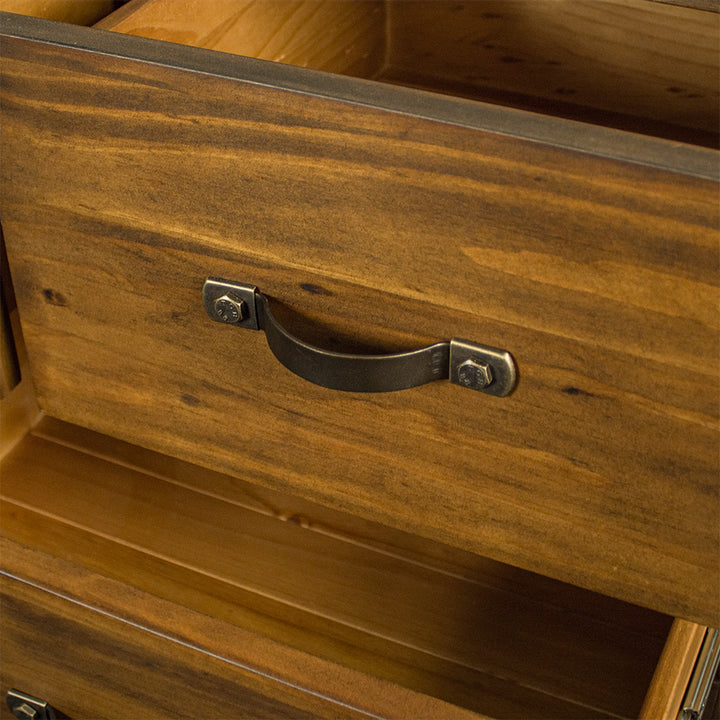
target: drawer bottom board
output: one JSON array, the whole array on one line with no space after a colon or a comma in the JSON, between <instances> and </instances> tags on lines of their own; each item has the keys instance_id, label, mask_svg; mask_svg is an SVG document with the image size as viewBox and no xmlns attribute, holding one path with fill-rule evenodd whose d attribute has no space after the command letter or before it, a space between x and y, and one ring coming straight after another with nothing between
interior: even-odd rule
<instances>
[{"instance_id":1,"label":"drawer bottom board","mask_svg":"<svg viewBox=\"0 0 720 720\"><path fill-rule=\"evenodd\" d=\"M337 513L46 418L3 463L2 529L6 537L67 559L100 573L314 654L470 709L497 717L636 717L666 638L671 618L482 558Z\"/></svg>"}]
</instances>

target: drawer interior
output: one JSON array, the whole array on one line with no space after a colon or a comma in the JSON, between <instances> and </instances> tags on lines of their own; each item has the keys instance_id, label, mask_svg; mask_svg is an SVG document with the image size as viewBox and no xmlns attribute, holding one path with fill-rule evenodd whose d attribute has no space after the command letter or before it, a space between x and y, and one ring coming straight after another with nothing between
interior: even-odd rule
<instances>
[{"instance_id":1,"label":"drawer interior","mask_svg":"<svg viewBox=\"0 0 720 720\"><path fill-rule=\"evenodd\" d=\"M6 538L62 558L103 575L321 657L483 714L499 718L637 717L671 625L669 617L347 515L185 463L46 417L6 456L2 466L2 530Z\"/></svg>"},{"instance_id":2,"label":"drawer interior","mask_svg":"<svg viewBox=\"0 0 720 720\"><path fill-rule=\"evenodd\" d=\"M201 0L178 3L173 0L133 0L97 24L101 28L342 74L425 89L708 146L718 146L720 58L720 16L710 4L688 2L669 4L644 0L479 0L464 2L425 0L364 0L349 2L330 0Z\"/></svg>"},{"instance_id":3,"label":"drawer interior","mask_svg":"<svg viewBox=\"0 0 720 720\"><path fill-rule=\"evenodd\" d=\"M90 25L112 12L117 7L123 4L123 0L1 0L0 5L0 10L35 17L43 18L56 21L81 25Z\"/></svg>"}]
</instances>

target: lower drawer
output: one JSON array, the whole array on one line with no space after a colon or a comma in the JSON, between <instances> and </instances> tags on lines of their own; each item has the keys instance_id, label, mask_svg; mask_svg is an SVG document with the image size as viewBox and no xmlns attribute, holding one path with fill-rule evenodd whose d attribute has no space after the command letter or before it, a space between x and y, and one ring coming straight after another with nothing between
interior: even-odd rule
<instances>
[{"instance_id":1,"label":"lower drawer","mask_svg":"<svg viewBox=\"0 0 720 720\"><path fill-rule=\"evenodd\" d=\"M644 609L285 496L75 427L46 418L7 455L2 466L2 533L6 537L3 692L11 685L42 697L72 717L164 716L207 717L198 706L248 708L246 713L223 710L227 717L349 716L545 718L640 717L644 703L652 702L653 712L684 684L676 655L689 656L702 628ZM662 679L652 683L661 656Z\"/></svg>"},{"instance_id":2,"label":"lower drawer","mask_svg":"<svg viewBox=\"0 0 720 720\"><path fill-rule=\"evenodd\" d=\"M262 718L303 720L311 718L354 718L396 716L407 711L416 717L429 715L461 719L475 716L439 701L298 652L221 621L216 620L13 543L2 542L5 567L0 582L3 610L3 662L0 682L3 695L12 687L51 703L58 717L103 719L128 718ZM12 717L3 702L0 717Z\"/></svg>"}]
</instances>

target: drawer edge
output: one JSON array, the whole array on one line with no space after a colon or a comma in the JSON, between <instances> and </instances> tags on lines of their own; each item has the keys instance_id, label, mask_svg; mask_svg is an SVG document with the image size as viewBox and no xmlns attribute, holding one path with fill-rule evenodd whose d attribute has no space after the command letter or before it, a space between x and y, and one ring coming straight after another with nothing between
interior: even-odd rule
<instances>
[{"instance_id":1,"label":"drawer edge","mask_svg":"<svg viewBox=\"0 0 720 720\"><path fill-rule=\"evenodd\" d=\"M321 71L167 42L0 12L0 37L15 38L196 72L344 103L491 133L549 146L561 151L570 151L720 182L720 153L714 150L561 118L398 86L391 86L371 80L341 76Z\"/></svg>"}]
</instances>

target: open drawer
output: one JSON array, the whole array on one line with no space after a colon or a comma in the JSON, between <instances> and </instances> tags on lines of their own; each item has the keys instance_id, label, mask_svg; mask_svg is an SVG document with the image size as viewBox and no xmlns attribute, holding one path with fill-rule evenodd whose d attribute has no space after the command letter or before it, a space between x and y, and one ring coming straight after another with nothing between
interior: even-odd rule
<instances>
[{"instance_id":1,"label":"open drawer","mask_svg":"<svg viewBox=\"0 0 720 720\"><path fill-rule=\"evenodd\" d=\"M72 718L243 716L263 717L594 718L676 719L706 628L593 593L245 483L45 417L13 448L2 462L3 645L2 691L15 686L42 698Z\"/></svg>"},{"instance_id":2,"label":"open drawer","mask_svg":"<svg viewBox=\"0 0 720 720\"><path fill-rule=\"evenodd\" d=\"M178 3L173 0L132 0L97 24L101 28L382 82L419 88L611 126L717 148L720 119L719 72L718 65L720 20L716 3L692 0L667 3L642 0L474 0L467 2L427 0L238 0L206 0Z\"/></svg>"},{"instance_id":3,"label":"open drawer","mask_svg":"<svg viewBox=\"0 0 720 720\"><path fill-rule=\"evenodd\" d=\"M2 144L0 194L3 228L37 401L48 417L8 456L4 531L10 539L226 622L240 624L311 654L472 712L507 717L637 716L665 642L669 649L659 667L676 679L702 628L720 626L718 401L720 394L718 291L717 15L694 3L477 3L357 2L166 3L130 2L93 29L6 15L0 21ZM332 390L299 377L275 359L261 334L230 325L246 322L237 298L228 324L211 323L201 291L210 276L259 287L278 322L319 356L399 354L458 337L508 351L517 369L513 393L503 398L444 381L383 393ZM499 369L472 361L478 389L492 391ZM443 369L445 349L431 355L431 377Z\"/></svg>"}]
</instances>

